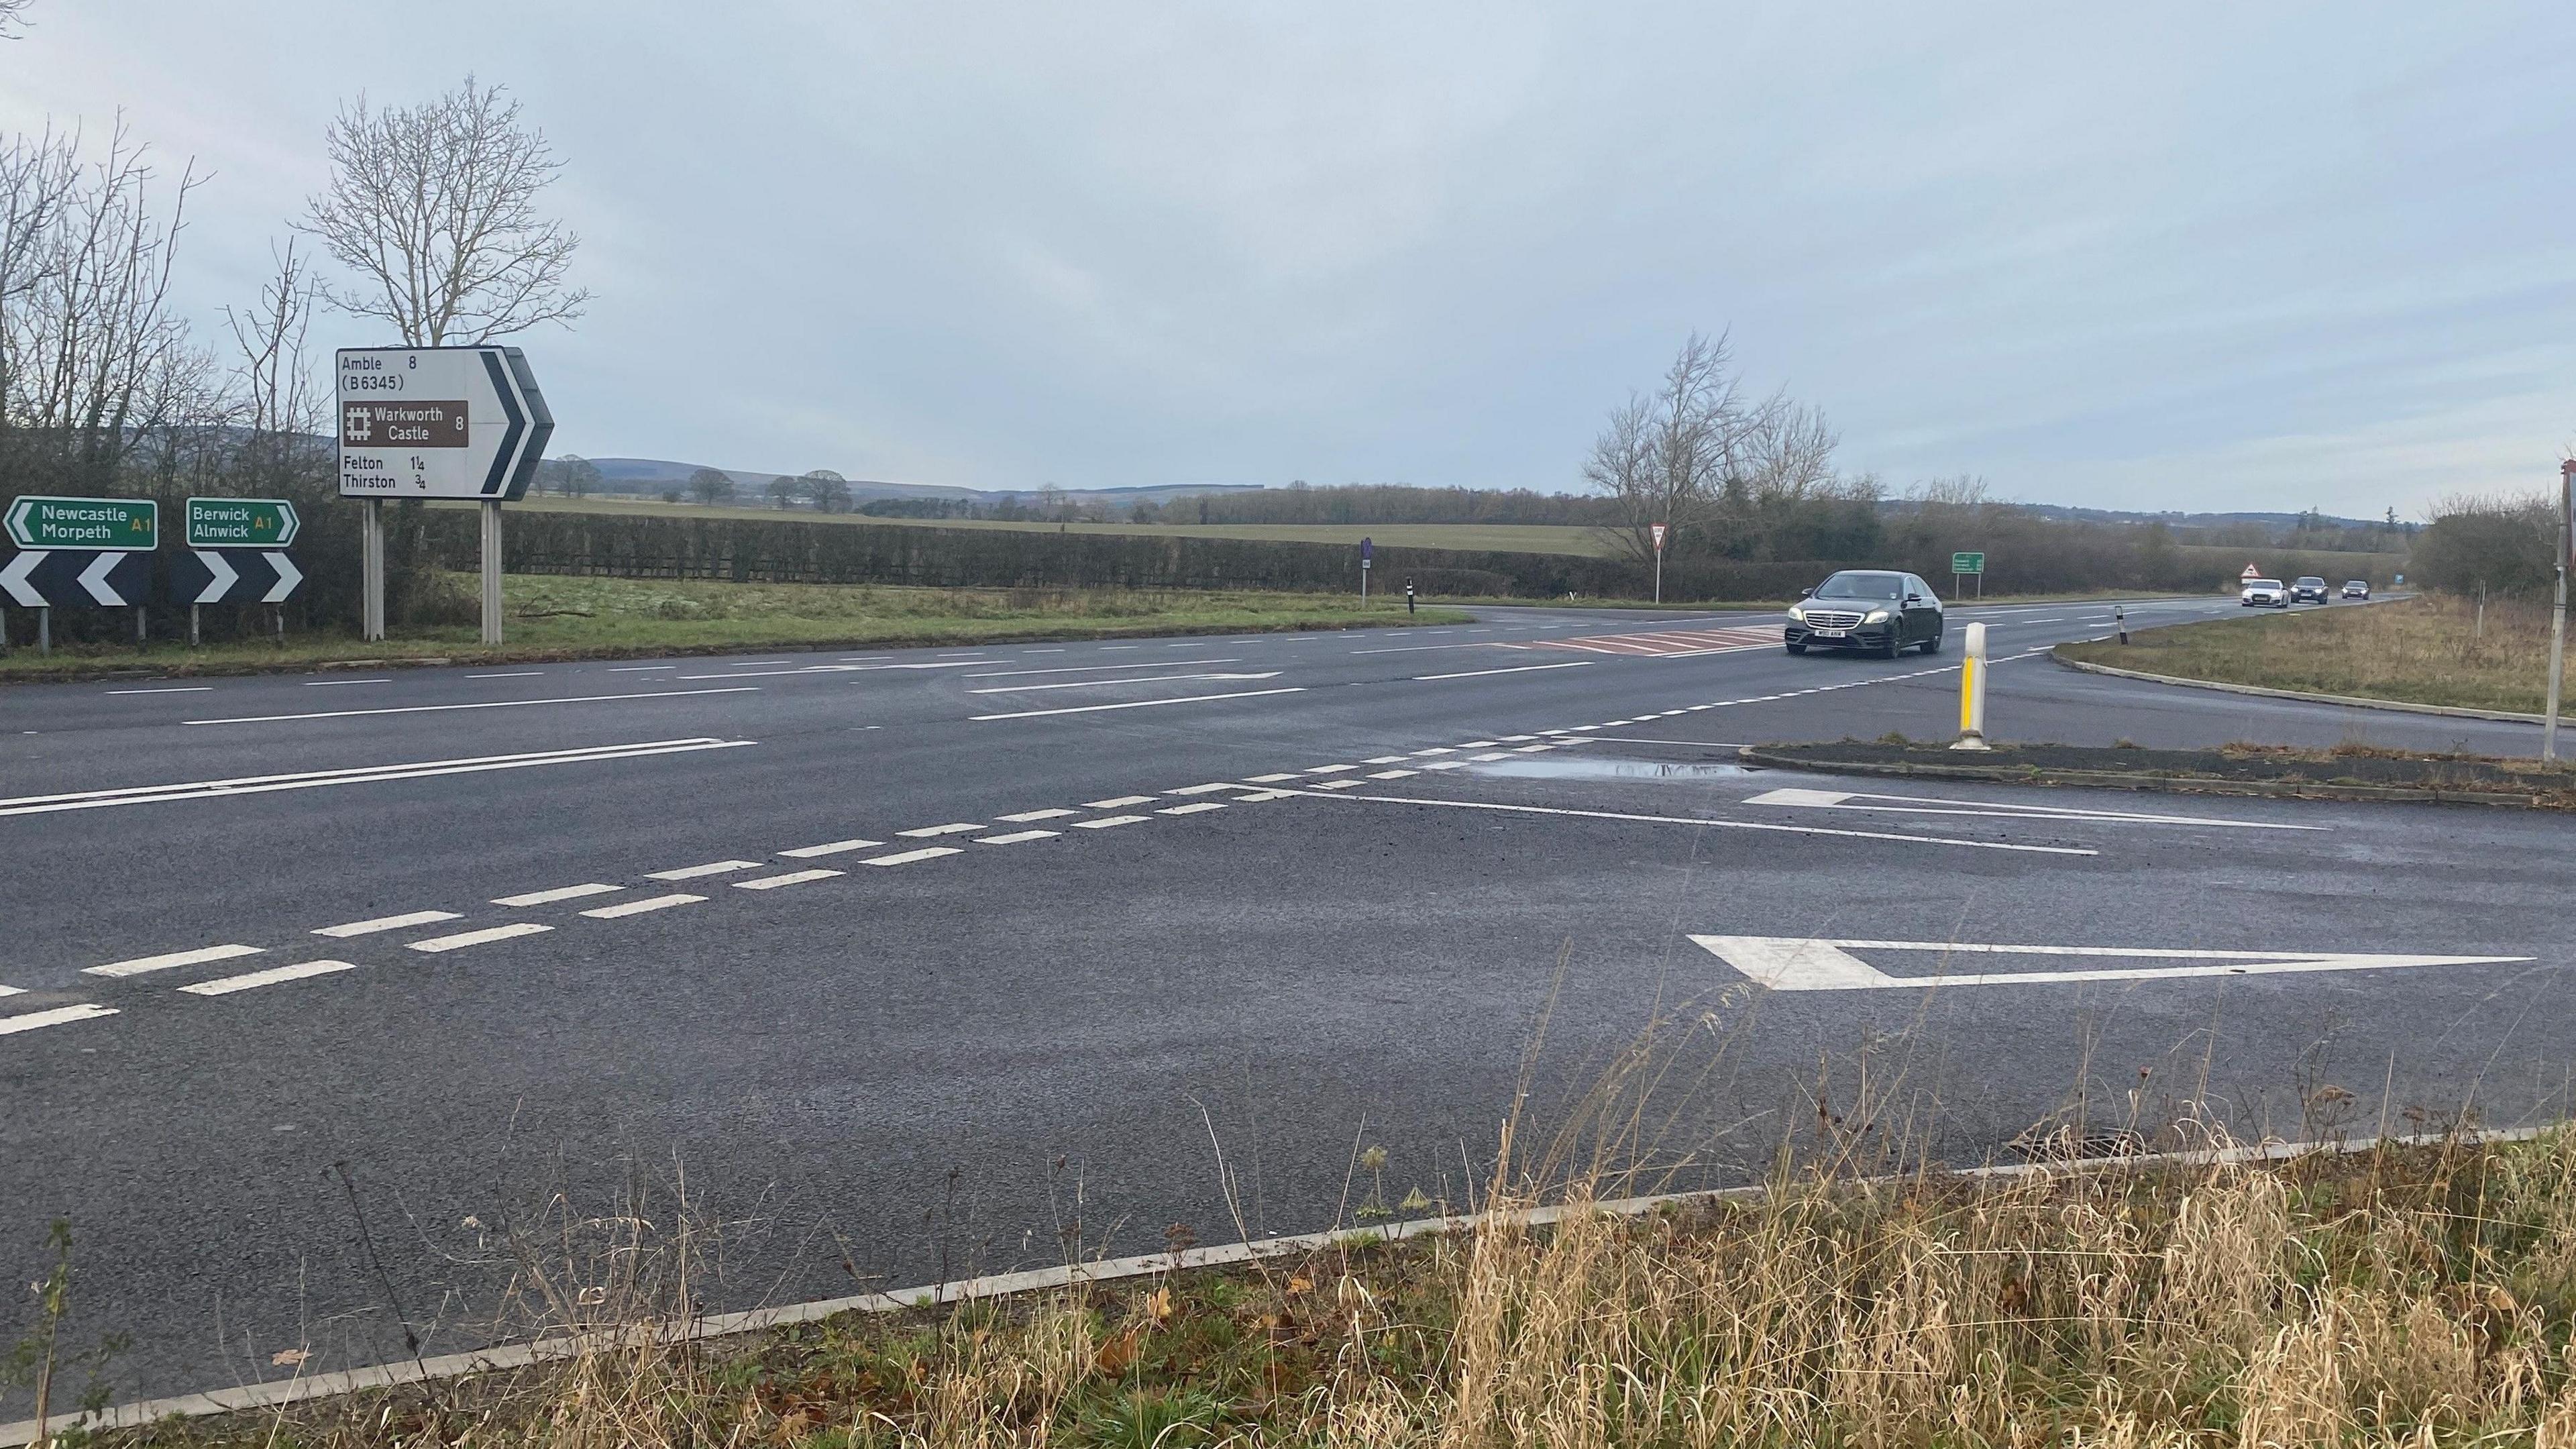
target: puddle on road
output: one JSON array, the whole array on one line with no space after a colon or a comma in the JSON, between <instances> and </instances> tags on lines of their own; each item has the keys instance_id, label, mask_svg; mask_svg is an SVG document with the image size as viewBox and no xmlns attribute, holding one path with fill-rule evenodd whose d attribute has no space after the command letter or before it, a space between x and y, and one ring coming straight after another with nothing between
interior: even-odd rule
<instances>
[{"instance_id":1,"label":"puddle on road","mask_svg":"<svg viewBox=\"0 0 2576 1449\"><path fill-rule=\"evenodd\" d=\"M1571 780L1619 780L1686 781L1740 777L1765 772L1757 767L1715 762L1685 763L1597 759L1562 758L1558 759L1527 759L1481 763L1470 767L1470 773L1485 776Z\"/></svg>"}]
</instances>

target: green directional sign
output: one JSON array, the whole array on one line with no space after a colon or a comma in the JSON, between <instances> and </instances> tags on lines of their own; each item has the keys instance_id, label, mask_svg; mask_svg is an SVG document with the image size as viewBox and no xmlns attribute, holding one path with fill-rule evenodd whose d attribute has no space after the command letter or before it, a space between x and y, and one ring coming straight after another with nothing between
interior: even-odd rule
<instances>
[{"instance_id":1,"label":"green directional sign","mask_svg":"<svg viewBox=\"0 0 2576 1449\"><path fill-rule=\"evenodd\" d=\"M1953 554L1952 571L1955 575L1983 575L1986 555L1980 552L1957 552Z\"/></svg>"},{"instance_id":2,"label":"green directional sign","mask_svg":"<svg viewBox=\"0 0 2576 1449\"><path fill-rule=\"evenodd\" d=\"M287 500L264 499L191 497L186 500L185 525L185 546L191 549L279 549L291 545L300 529L300 518L294 505Z\"/></svg>"},{"instance_id":3,"label":"green directional sign","mask_svg":"<svg viewBox=\"0 0 2576 1449\"><path fill-rule=\"evenodd\" d=\"M10 538L24 550L83 550L125 552L153 551L157 544L158 504L145 500L88 498L26 495L14 499L5 513L5 527Z\"/></svg>"}]
</instances>

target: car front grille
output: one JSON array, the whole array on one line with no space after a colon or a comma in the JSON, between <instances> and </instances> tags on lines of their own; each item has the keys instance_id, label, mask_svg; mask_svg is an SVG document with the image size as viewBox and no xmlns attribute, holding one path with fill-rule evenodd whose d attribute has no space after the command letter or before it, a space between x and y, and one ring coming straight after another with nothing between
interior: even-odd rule
<instances>
[{"instance_id":1,"label":"car front grille","mask_svg":"<svg viewBox=\"0 0 2576 1449\"><path fill-rule=\"evenodd\" d=\"M1812 628L1849 628L1859 625L1863 616L1856 612L1836 612L1809 610L1804 615L1805 622Z\"/></svg>"}]
</instances>

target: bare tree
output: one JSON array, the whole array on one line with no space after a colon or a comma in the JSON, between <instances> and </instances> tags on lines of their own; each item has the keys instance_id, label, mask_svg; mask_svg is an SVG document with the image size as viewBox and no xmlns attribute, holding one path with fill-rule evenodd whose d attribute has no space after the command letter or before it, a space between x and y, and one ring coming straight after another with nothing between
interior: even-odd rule
<instances>
[{"instance_id":1,"label":"bare tree","mask_svg":"<svg viewBox=\"0 0 2576 1449\"><path fill-rule=\"evenodd\" d=\"M17 139L0 158L0 185L7 185L8 236L0 242L0 440L17 466L45 468L71 482L102 483L111 478L138 439L206 405L211 361L189 342L187 326L169 305L171 270L188 196L197 182L192 168L185 168L165 198L156 196L146 151L119 123L101 159L83 168L78 135Z\"/></svg>"},{"instance_id":2,"label":"bare tree","mask_svg":"<svg viewBox=\"0 0 2576 1449\"><path fill-rule=\"evenodd\" d=\"M333 176L328 191L309 200L303 227L358 278L350 287L329 294L342 310L387 322L411 346L468 345L580 317L591 295L567 281L579 237L537 207L540 194L562 169L542 134L522 122L520 103L468 77L460 88L418 107L373 110L363 95L344 107L325 134Z\"/></svg>"},{"instance_id":3,"label":"bare tree","mask_svg":"<svg viewBox=\"0 0 2576 1449\"><path fill-rule=\"evenodd\" d=\"M710 468L698 468L688 478L688 488L701 504L710 505L730 497L735 489L732 478L722 471Z\"/></svg>"},{"instance_id":4,"label":"bare tree","mask_svg":"<svg viewBox=\"0 0 2576 1449\"><path fill-rule=\"evenodd\" d=\"M790 507L802 491L802 485L796 479L782 475L773 479L766 490L774 508L784 510Z\"/></svg>"},{"instance_id":5,"label":"bare tree","mask_svg":"<svg viewBox=\"0 0 2576 1449\"><path fill-rule=\"evenodd\" d=\"M580 498L600 489L604 481L601 470L593 461L578 455L566 454L560 459L564 465L560 486L564 496Z\"/></svg>"},{"instance_id":6,"label":"bare tree","mask_svg":"<svg viewBox=\"0 0 2576 1449\"><path fill-rule=\"evenodd\" d=\"M237 373L245 425L255 433L317 433L324 430L328 409L325 392L315 386L307 346L308 327L319 295L309 256L299 254L294 238L289 238L282 249L271 249L276 266L254 309L243 311L227 306L223 312L242 357Z\"/></svg>"},{"instance_id":7,"label":"bare tree","mask_svg":"<svg viewBox=\"0 0 2576 1449\"><path fill-rule=\"evenodd\" d=\"M1586 481L1613 494L1620 521L1609 530L1624 551L1641 560L1652 555L1652 525L1678 530L1705 528L1714 520L1727 479L1735 469L1750 420L1725 333L1711 339L1694 332L1677 353L1657 391L1652 396L1634 395L1613 411L1584 469Z\"/></svg>"},{"instance_id":8,"label":"bare tree","mask_svg":"<svg viewBox=\"0 0 2576 1449\"><path fill-rule=\"evenodd\" d=\"M829 469L815 469L801 475L805 493L818 511L826 513L846 510L850 502L851 494L847 481L841 474Z\"/></svg>"}]
</instances>

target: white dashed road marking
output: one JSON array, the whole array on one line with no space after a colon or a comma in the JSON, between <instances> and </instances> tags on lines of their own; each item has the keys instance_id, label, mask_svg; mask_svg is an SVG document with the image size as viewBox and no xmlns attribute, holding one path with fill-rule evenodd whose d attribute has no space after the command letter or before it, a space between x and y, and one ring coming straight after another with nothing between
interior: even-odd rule
<instances>
[{"instance_id":1,"label":"white dashed road marking","mask_svg":"<svg viewBox=\"0 0 2576 1449\"><path fill-rule=\"evenodd\" d=\"M872 866L897 866L962 853L958 848L939 846L918 849L886 856L870 858L862 863Z\"/></svg>"},{"instance_id":2,"label":"white dashed road marking","mask_svg":"<svg viewBox=\"0 0 2576 1449\"><path fill-rule=\"evenodd\" d=\"M818 845L781 850L777 854L788 858L801 859L826 857L862 849L876 848L884 842L866 839L852 839Z\"/></svg>"},{"instance_id":3,"label":"white dashed road marking","mask_svg":"<svg viewBox=\"0 0 2576 1449\"><path fill-rule=\"evenodd\" d=\"M1089 802L1085 802L1088 809L1120 809L1133 806L1152 803L1156 797L1148 795L1127 795Z\"/></svg>"},{"instance_id":4,"label":"white dashed road marking","mask_svg":"<svg viewBox=\"0 0 2576 1449\"><path fill-rule=\"evenodd\" d=\"M1166 815L1186 815L1224 809L1228 807L1224 802L1202 801L1159 809L1156 813Z\"/></svg>"},{"instance_id":5,"label":"white dashed road marking","mask_svg":"<svg viewBox=\"0 0 2576 1449\"><path fill-rule=\"evenodd\" d=\"M410 950L434 954L551 931L554 927L542 924L522 922L409 943Z\"/></svg>"},{"instance_id":6,"label":"white dashed road marking","mask_svg":"<svg viewBox=\"0 0 2576 1449\"><path fill-rule=\"evenodd\" d=\"M732 882L735 888L747 890L767 890L841 876L843 872L831 869L818 868L755 879Z\"/></svg>"},{"instance_id":7,"label":"white dashed road marking","mask_svg":"<svg viewBox=\"0 0 2576 1449\"><path fill-rule=\"evenodd\" d=\"M586 883L578 885L526 893L492 899L493 904L511 907L534 906L616 892L624 888L602 883Z\"/></svg>"},{"instance_id":8,"label":"white dashed road marking","mask_svg":"<svg viewBox=\"0 0 2576 1449\"><path fill-rule=\"evenodd\" d=\"M995 817L999 820L1012 823L1024 823L1045 820L1066 818L1080 813L1074 810L1058 808L1050 808L1003 815Z\"/></svg>"},{"instance_id":9,"label":"white dashed road marking","mask_svg":"<svg viewBox=\"0 0 2576 1449\"><path fill-rule=\"evenodd\" d=\"M581 911L581 915L596 919L616 919L704 901L707 897L685 893L671 893L662 895L647 897Z\"/></svg>"},{"instance_id":10,"label":"white dashed road marking","mask_svg":"<svg viewBox=\"0 0 2576 1449\"><path fill-rule=\"evenodd\" d=\"M1101 829L1146 821L1149 817L1133 815L1118 815L1091 820L1073 822L1072 828L1087 829Z\"/></svg>"},{"instance_id":11,"label":"white dashed road marking","mask_svg":"<svg viewBox=\"0 0 2576 1449\"><path fill-rule=\"evenodd\" d=\"M201 996L214 997L276 984L357 969L357 963L335 960L314 960L177 987L180 992Z\"/></svg>"},{"instance_id":12,"label":"white dashed road marking","mask_svg":"<svg viewBox=\"0 0 2576 1449\"><path fill-rule=\"evenodd\" d=\"M118 1014L116 1009L92 1004L79 1004L0 1018L0 1037L37 1029Z\"/></svg>"},{"instance_id":13,"label":"white dashed road marking","mask_svg":"<svg viewBox=\"0 0 2576 1449\"><path fill-rule=\"evenodd\" d=\"M981 822L961 822L901 830L894 833L905 838L930 838L947 835L978 832L990 828Z\"/></svg>"},{"instance_id":14,"label":"white dashed road marking","mask_svg":"<svg viewBox=\"0 0 2576 1449\"><path fill-rule=\"evenodd\" d=\"M120 978L262 953L263 948L237 944L226 944L179 952L136 958L84 968L84 974Z\"/></svg>"},{"instance_id":15,"label":"white dashed road marking","mask_svg":"<svg viewBox=\"0 0 2576 1449\"><path fill-rule=\"evenodd\" d=\"M692 866L647 873L645 878L663 881L678 881L712 875L734 873L762 868L762 862L732 859Z\"/></svg>"},{"instance_id":16,"label":"white dashed road marking","mask_svg":"<svg viewBox=\"0 0 2576 1449\"><path fill-rule=\"evenodd\" d=\"M348 938L462 918L459 913L439 910L424 910L404 914L347 923L315 929L312 934L338 938Z\"/></svg>"},{"instance_id":17,"label":"white dashed road marking","mask_svg":"<svg viewBox=\"0 0 2576 1449\"><path fill-rule=\"evenodd\" d=\"M1061 834L1057 831L1033 829L991 836L978 837L976 843L988 845L1009 845L1047 838L1055 838Z\"/></svg>"}]
</instances>

